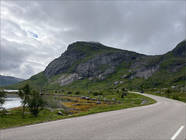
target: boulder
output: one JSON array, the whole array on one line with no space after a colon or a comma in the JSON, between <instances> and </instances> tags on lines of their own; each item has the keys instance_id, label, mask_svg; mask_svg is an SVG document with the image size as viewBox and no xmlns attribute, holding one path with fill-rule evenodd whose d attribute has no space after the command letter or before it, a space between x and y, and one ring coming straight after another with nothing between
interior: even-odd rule
<instances>
[{"instance_id":1,"label":"boulder","mask_svg":"<svg viewBox=\"0 0 186 140\"><path fill-rule=\"evenodd\" d=\"M86 97L84 96L82 96L81 99L86 99Z\"/></svg>"},{"instance_id":2,"label":"boulder","mask_svg":"<svg viewBox=\"0 0 186 140\"><path fill-rule=\"evenodd\" d=\"M142 100L141 105L147 104L149 102L146 100Z\"/></svg>"},{"instance_id":3,"label":"boulder","mask_svg":"<svg viewBox=\"0 0 186 140\"><path fill-rule=\"evenodd\" d=\"M96 104L101 104L101 101L97 101Z\"/></svg>"},{"instance_id":4,"label":"boulder","mask_svg":"<svg viewBox=\"0 0 186 140\"><path fill-rule=\"evenodd\" d=\"M58 111L57 114L63 116L63 113L60 111Z\"/></svg>"},{"instance_id":5,"label":"boulder","mask_svg":"<svg viewBox=\"0 0 186 140\"><path fill-rule=\"evenodd\" d=\"M112 97L112 101L115 101L117 99L113 98Z\"/></svg>"},{"instance_id":6,"label":"boulder","mask_svg":"<svg viewBox=\"0 0 186 140\"><path fill-rule=\"evenodd\" d=\"M90 100L90 97L85 97L86 100Z\"/></svg>"},{"instance_id":7,"label":"boulder","mask_svg":"<svg viewBox=\"0 0 186 140\"><path fill-rule=\"evenodd\" d=\"M93 77L89 77L88 80L92 81L93 79Z\"/></svg>"},{"instance_id":8,"label":"boulder","mask_svg":"<svg viewBox=\"0 0 186 140\"><path fill-rule=\"evenodd\" d=\"M72 106L80 106L82 104L77 103L79 104L72 104Z\"/></svg>"},{"instance_id":9,"label":"boulder","mask_svg":"<svg viewBox=\"0 0 186 140\"><path fill-rule=\"evenodd\" d=\"M155 91L155 93L162 93L159 91Z\"/></svg>"},{"instance_id":10,"label":"boulder","mask_svg":"<svg viewBox=\"0 0 186 140\"><path fill-rule=\"evenodd\" d=\"M114 84L114 85L118 85L119 83L119 81L115 81Z\"/></svg>"},{"instance_id":11,"label":"boulder","mask_svg":"<svg viewBox=\"0 0 186 140\"><path fill-rule=\"evenodd\" d=\"M126 74L122 76L119 78L123 79L127 78L127 75Z\"/></svg>"}]
</instances>

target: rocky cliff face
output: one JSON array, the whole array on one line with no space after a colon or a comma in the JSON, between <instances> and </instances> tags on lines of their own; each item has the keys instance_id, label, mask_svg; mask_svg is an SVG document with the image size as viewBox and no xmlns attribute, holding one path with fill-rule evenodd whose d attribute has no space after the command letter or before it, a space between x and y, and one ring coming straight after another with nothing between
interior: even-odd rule
<instances>
[{"instance_id":1,"label":"rocky cliff face","mask_svg":"<svg viewBox=\"0 0 186 140\"><path fill-rule=\"evenodd\" d=\"M153 74L166 68L167 71L172 71L176 72L185 66L185 54L186 42L185 40L180 43L177 46L174 50L164 55L154 56L149 56L140 54L133 52L117 49L111 48L103 45L99 43L91 42L77 42L70 44L65 52L61 56L50 63L45 69L44 74L48 79L56 75L61 75L58 80L61 86L71 83L76 80L87 78L92 79L96 78L100 80L104 80L108 75L112 74L117 71L118 66L120 66L125 63L124 69L128 69L129 76L125 76L131 79L138 77L147 79L153 75Z\"/></svg>"},{"instance_id":2,"label":"rocky cliff face","mask_svg":"<svg viewBox=\"0 0 186 140\"><path fill-rule=\"evenodd\" d=\"M125 62L128 64L138 59L144 55L139 54L132 52L115 49L107 47L99 43L87 42L78 42L71 44L65 52L58 58L49 64L45 70L45 76L49 78L55 75L65 73L74 73L83 78L88 77L101 77L103 78L112 73L117 69L115 68L121 64L121 63Z\"/></svg>"},{"instance_id":3,"label":"rocky cliff face","mask_svg":"<svg viewBox=\"0 0 186 140\"><path fill-rule=\"evenodd\" d=\"M175 49L172 50L173 55L177 57L186 57L186 40L184 40L178 44Z\"/></svg>"}]
</instances>

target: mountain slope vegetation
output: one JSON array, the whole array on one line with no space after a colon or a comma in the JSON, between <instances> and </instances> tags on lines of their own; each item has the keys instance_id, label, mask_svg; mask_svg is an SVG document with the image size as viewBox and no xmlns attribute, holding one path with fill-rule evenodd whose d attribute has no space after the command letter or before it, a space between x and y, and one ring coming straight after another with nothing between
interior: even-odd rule
<instances>
[{"instance_id":1,"label":"mountain slope vegetation","mask_svg":"<svg viewBox=\"0 0 186 140\"><path fill-rule=\"evenodd\" d=\"M50 63L43 72L33 76L30 79L14 85L10 88L18 88L24 84L28 83L32 85L36 88L61 89L71 89L69 90L78 89L103 89L125 87L129 89L138 89L142 87L146 89L153 88L158 88L169 87L173 86L184 87L186 76L185 77L186 65L186 40L183 40L171 51L163 55L150 56L129 51L112 48L96 42L84 42L80 41L70 44L65 52L61 56Z\"/></svg>"}]
</instances>

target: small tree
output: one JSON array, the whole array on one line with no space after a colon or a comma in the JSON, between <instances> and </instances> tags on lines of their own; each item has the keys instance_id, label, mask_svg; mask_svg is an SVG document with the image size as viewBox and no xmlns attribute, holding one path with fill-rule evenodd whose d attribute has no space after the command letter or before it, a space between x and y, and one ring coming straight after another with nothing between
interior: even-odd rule
<instances>
[{"instance_id":1,"label":"small tree","mask_svg":"<svg viewBox=\"0 0 186 140\"><path fill-rule=\"evenodd\" d=\"M33 90L29 99L28 104L29 109L32 114L36 117L38 116L38 114L43 108L44 103L42 98L40 94L38 93L40 92L38 92L34 90Z\"/></svg>"},{"instance_id":2,"label":"small tree","mask_svg":"<svg viewBox=\"0 0 186 140\"><path fill-rule=\"evenodd\" d=\"M143 93L144 93L144 85L142 85L144 84L140 85L140 92Z\"/></svg>"},{"instance_id":3,"label":"small tree","mask_svg":"<svg viewBox=\"0 0 186 140\"><path fill-rule=\"evenodd\" d=\"M68 91L67 94L72 94L72 92L70 91Z\"/></svg>"},{"instance_id":4,"label":"small tree","mask_svg":"<svg viewBox=\"0 0 186 140\"><path fill-rule=\"evenodd\" d=\"M165 91L167 97L170 97L171 91L172 90L168 89Z\"/></svg>"},{"instance_id":5,"label":"small tree","mask_svg":"<svg viewBox=\"0 0 186 140\"><path fill-rule=\"evenodd\" d=\"M19 89L19 96L22 100L22 116L24 119L24 114L26 106L27 104L28 106L29 97L31 93L31 90L29 85L27 83L23 88Z\"/></svg>"},{"instance_id":6,"label":"small tree","mask_svg":"<svg viewBox=\"0 0 186 140\"><path fill-rule=\"evenodd\" d=\"M6 109L1 106L4 104L6 95L4 91L2 90L0 90L0 110L1 108L0 113L0 117L2 114L2 116L6 113Z\"/></svg>"},{"instance_id":7,"label":"small tree","mask_svg":"<svg viewBox=\"0 0 186 140\"><path fill-rule=\"evenodd\" d=\"M4 91L2 90L0 90L0 106L2 106L4 104L6 95Z\"/></svg>"},{"instance_id":8,"label":"small tree","mask_svg":"<svg viewBox=\"0 0 186 140\"><path fill-rule=\"evenodd\" d=\"M121 98L124 98L124 96L127 96L128 92L125 88L122 88L122 91Z\"/></svg>"},{"instance_id":9,"label":"small tree","mask_svg":"<svg viewBox=\"0 0 186 140\"><path fill-rule=\"evenodd\" d=\"M78 95L81 93L78 91L76 91L75 94Z\"/></svg>"}]
</instances>

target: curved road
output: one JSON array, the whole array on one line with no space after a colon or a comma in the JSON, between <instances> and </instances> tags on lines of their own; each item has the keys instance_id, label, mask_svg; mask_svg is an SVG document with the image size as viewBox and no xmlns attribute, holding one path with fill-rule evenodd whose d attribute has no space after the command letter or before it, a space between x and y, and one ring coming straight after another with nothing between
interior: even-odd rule
<instances>
[{"instance_id":1,"label":"curved road","mask_svg":"<svg viewBox=\"0 0 186 140\"><path fill-rule=\"evenodd\" d=\"M185 124L186 116L186 104L181 102L151 95L143 94L154 99L158 102L152 105L151 105L126 109L115 111L108 112L73 118L55 121L33 125L14 128L2 130L0 132L0 140L186 140L186 122Z\"/></svg>"}]
</instances>

